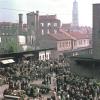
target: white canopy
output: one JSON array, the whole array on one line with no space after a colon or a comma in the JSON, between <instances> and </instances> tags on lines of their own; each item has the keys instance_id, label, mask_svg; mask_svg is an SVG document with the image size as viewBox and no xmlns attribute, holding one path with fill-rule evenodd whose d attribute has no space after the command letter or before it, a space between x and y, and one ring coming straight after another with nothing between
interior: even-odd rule
<instances>
[{"instance_id":1,"label":"white canopy","mask_svg":"<svg viewBox=\"0 0 100 100\"><path fill-rule=\"evenodd\" d=\"M16 62L12 59L8 59L6 60L1 60L1 63L6 64L12 63Z\"/></svg>"}]
</instances>

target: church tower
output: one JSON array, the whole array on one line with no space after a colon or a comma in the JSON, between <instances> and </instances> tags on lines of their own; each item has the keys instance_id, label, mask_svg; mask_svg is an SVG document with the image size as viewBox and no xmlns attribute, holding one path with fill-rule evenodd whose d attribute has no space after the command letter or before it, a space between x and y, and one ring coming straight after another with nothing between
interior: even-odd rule
<instances>
[{"instance_id":1,"label":"church tower","mask_svg":"<svg viewBox=\"0 0 100 100\"><path fill-rule=\"evenodd\" d=\"M72 17L72 26L76 28L79 26L78 17L78 2L75 0L74 0L73 4Z\"/></svg>"}]
</instances>

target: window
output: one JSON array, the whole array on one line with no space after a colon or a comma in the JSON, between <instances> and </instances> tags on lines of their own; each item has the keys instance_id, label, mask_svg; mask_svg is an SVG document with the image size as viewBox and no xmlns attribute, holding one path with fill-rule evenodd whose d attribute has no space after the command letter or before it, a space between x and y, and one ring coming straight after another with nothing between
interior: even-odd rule
<instances>
[{"instance_id":1,"label":"window","mask_svg":"<svg viewBox=\"0 0 100 100\"><path fill-rule=\"evenodd\" d=\"M52 23L48 23L48 28L51 24Z\"/></svg>"},{"instance_id":2,"label":"window","mask_svg":"<svg viewBox=\"0 0 100 100\"><path fill-rule=\"evenodd\" d=\"M51 54L48 54L48 59L50 59L51 58Z\"/></svg>"},{"instance_id":3,"label":"window","mask_svg":"<svg viewBox=\"0 0 100 100\"><path fill-rule=\"evenodd\" d=\"M74 40L74 45L75 47L76 43Z\"/></svg>"},{"instance_id":4,"label":"window","mask_svg":"<svg viewBox=\"0 0 100 100\"><path fill-rule=\"evenodd\" d=\"M48 28L47 33L48 35L50 32Z\"/></svg>"},{"instance_id":5,"label":"window","mask_svg":"<svg viewBox=\"0 0 100 100\"><path fill-rule=\"evenodd\" d=\"M48 55L47 53L46 58L48 61Z\"/></svg>"},{"instance_id":6,"label":"window","mask_svg":"<svg viewBox=\"0 0 100 100\"><path fill-rule=\"evenodd\" d=\"M59 47L61 48L62 45L60 41L59 45L61 45Z\"/></svg>"},{"instance_id":7,"label":"window","mask_svg":"<svg viewBox=\"0 0 100 100\"><path fill-rule=\"evenodd\" d=\"M66 47L68 47L68 42L66 42Z\"/></svg>"},{"instance_id":8,"label":"window","mask_svg":"<svg viewBox=\"0 0 100 100\"><path fill-rule=\"evenodd\" d=\"M43 59L42 60L46 59L45 58L44 54L43 56Z\"/></svg>"},{"instance_id":9,"label":"window","mask_svg":"<svg viewBox=\"0 0 100 100\"><path fill-rule=\"evenodd\" d=\"M72 55L75 56L74 52Z\"/></svg>"},{"instance_id":10,"label":"window","mask_svg":"<svg viewBox=\"0 0 100 100\"><path fill-rule=\"evenodd\" d=\"M6 33L6 35L9 35L9 33Z\"/></svg>"},{"instance_id":11,"label":"window","mask_svg":"<svg viewBox=\"0 0 100 100\"><path fill-rule=\"evenodd\" d=\"M80 40L80 45L82 45L82 40Z\"/></svg>"},{"instance_id":12,"label":"window","mask_svg":"<svg viewBox=\"0 0 100 100\"><path fill-rule=\"evenodd\" d=\"M2 35L5 35L5 33L2 33Z\"/></svg>"},{"instance_id":13,"label":"window","mask_svg":"<svg viewBox=\"0 0 100 100\"><path fill-rule=\"evenodd\" d=\"M64 46L64 41L63 44L63 49L65 45Z\"/></svg>"},{"instance_id":14,"label":"window","mask_svg":"<svg viewBox=\"0 0 100 100\"><path fill-rule=\"evenodd\" d=\"M41 34L44 35L44 31L43 28Z\"/></svg>"},{"instance_id":15,"label":"window","mask_svg":"<svg viewBox=\"0 0 100 100\"><path fill-rule=\"evenodd\" d=\"M54 33L57 33L57 30L54 30Z\"/></svg>"},{"instance_id":16,"label":"window","mask_svg":"<svg viewBox=\"0 0 100 100\"><path fill-rule=\"evenodd\" d=\"M57 23L54 23L54 26L57 26Z\"/></svg>"},{"instance_id":17,"label":"window","mask_svg":"<svg viewBox=\"0 0 100 100\"><path fill-rule=\"evenodd\" d=\"M41 23L42 28L44 25L44 23Z\"/></svg>"},{"instance_id":18,"label":"window","mask_svg":"<svg viewBox=\"0 0 100 100\"><path fill-rule=\"evenodd\" d=\"M80 41L79 39L79 45L83 44L82 43L81 39Z\"/></svg>"},{"instance_id":19,"label":"window","mask_svg":"<svg viewBox=\"0 0 100 100\"><path fill-rule=\"evenodd\" d=\"M75 54L77 57L78 53L78 52L76 52Z\"/></svg>"},{"instance_id":20,"label":"window","mask_svg":"<svg viewBox=\"0 0 100 100\"><path fill-rule=\"evenodd\" d=\"M68 41L68 47L70 47L70 41Z\"/></svg>"}]
</instances>

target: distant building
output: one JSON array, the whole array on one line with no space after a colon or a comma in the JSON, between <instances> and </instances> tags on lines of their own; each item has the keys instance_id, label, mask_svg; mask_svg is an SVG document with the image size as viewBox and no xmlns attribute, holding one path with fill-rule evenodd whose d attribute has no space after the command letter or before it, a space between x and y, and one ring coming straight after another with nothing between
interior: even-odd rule
<instances>
[{"instance_id":1,"label":"distant building","mask_svg":"<svg viewBox=\"0 0 100 100\"><path fill-rule=\"evenodd\" d=\"M83 34L79 32L67 32L61 29L59 30L64 33L65 33L65 34L70 36L71 37L73 41L72 45L72 49L77 49L82 48L86 47L85 48L90 46L91 44L90 45L91 39L91 35L87 34Z\"/></svg>"},{"instance_id":2,"label":"distant building","mask_svg":"<svg viewBox=\"0 0 100 100\"><path fill-rule=\"evenodd\" d=\"M76 39L73 40L73 49L86 48L90 46L90 42L91 40L88 34L82 34L78 32L73 32L69 34Z\"/></svg>"},{"instance_id":3,"label":"distant building","mask_svg":"<svg viewBox=\"0 0 100 100\"><path fill-rule=\"evenodd\" d=\"M73 31L72 28L73 30L72 25L71 23L65 23L67 24L62 24L61 29L62 29L67 32L69 32Z\"/></svg>"},{"instance_id":4,"label":"distant building","mask_svg":"<svg viewBox=\"0 0 100 100\"><path fill-rule=\"evenodd\" d=\"M39 44L42 44L38 41L41 41L41 37L48 34L54 33L55 34L59 31L60 25L60 19L59 21L56 17L56 15L39 15L39 13L37 10L35 14L35 12L31 12L27 14L27 33L28 31L26 42L27 40L27 46L32 48L33 49L31 50L36 49L34 50L41 49L41 45Z\"/></svg>"},{"instance_id":5,"label":"distant building","mask_svg":"<svg viewBox=\"0 0 100 100\"><path fill-rule=\"evenodd\" d=\"M18 25L18 23L5 22L0 22L0 35L9 35L7 34L12 35L18 34L17 33Z\"/></svg>"},{"instance_id":6,"label":"distant building","mask_svg":"<svg viewBox=\"0 0 100 100\"><path fill-rule=\"evenodd\" d=\"M13 46L13 47L17 46L16 47L16 51L18 46L19 47L23 48L24 45L26 45L26 35L25 37L26 33L25 35L26 32L25 27L26 27L24 23L23 25L23 21L22 14L19 14L19 23L4 22L0 22L0 40L1 38L0 45L0 49L1 53L5 53L9 52L7 51L9 47L8 46L12 45L12 44L16 46ZM15 52L20 52L18 51L17 51ZM14 44L13 43L14 41Z\"/></svg>"},{"instance_id":7,"label":"distant building","mask_svg":"<svg viewBox=\"0 0 100 100\"><path fill-rule=\"evenodd\" d=\"M50 56L47 56L51 59L56 59L60 57L62 54L63 56L64 51L68 50L67 51L73 50L72 49L72 41L71 37L65 34L66 33L58 32L57 34L51 33L53 34L47 34L41 37L40 42L40 48L42 49L46 48L44 49L51 48L55 48L55 49L51 51L49 49L48 54ZM41 59L45 59L44 55L46 54L42 52L41 51L41 55L38 57Z\"/></svg>"},{"instance_id":8,"label":"distant building","mask_svg":"<svg viewBox=\"0 0 100 100\"><path fill-rule=\"evenodd\" d=\"M68 51L72 50L72 38L64 33L62 32L60 32L56 34L48 34L51 36L55 39L56 43L57 50L56 51L54 54L56 58L58 58L63 55L64 51Z\"/></svg>"},{"instance_id":9,"label":"distant building","mask_svg":"<svg viewBox=\"0 0 100 100\"><path fill-rule=\"evenodd\" d=\"M57 33L60 27L60 23L61 24L59 19L56 18L56 15L40 15L39 18L39 32L43 35L53 33Z\"/></svg>"},{"instance_id":10,"label":"distant building","mask_svg":"<svg viewBox=\"0 0 100 100\"><path fill-rule=\"evenodd\" d=\"M80 33L85 34L92 34L92 28L88 26L80 26L78 29Z\"/></svg>"},{"instance_id":11,"label":"distant building","mask_svg":"<svg viewBox=\"0 0 100 100\"><path fill-rule=\"evenodd\" d=\"M62 29L67 32L69 33L72 32L79 32L83 34L92 34L92 28L88 26L78 26L76 31L75 29L72 25L71 23L64 23L61 25L61 29Z\"/></svg>"}]
</instances>

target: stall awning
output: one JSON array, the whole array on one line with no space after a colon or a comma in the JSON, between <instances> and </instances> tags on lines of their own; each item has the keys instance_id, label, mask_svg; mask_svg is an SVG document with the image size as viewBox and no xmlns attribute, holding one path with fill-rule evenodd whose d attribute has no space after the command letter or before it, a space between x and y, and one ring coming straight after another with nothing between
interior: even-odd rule
<instances>
[{"instance_id":1,"label":"stall awning","mask_svg":"<svg viewBox=\"0 0 100 100\"><path fill-rule=\"evenodd\" d=\"M6 64L10 63L7 61L9 60L2 60L1 63Z\"/></svg>"},{"instance_id":2,"label":"stall awning","mask_svg":"<svg viewBox=\"0 0 100 100\"><path fill-rule=\"evenodd\" d=\"M1 60L1 63L4 64L14 63L15 61L12 59L7 59L5 60Z\"/></svg>"},{"instance_id":3,"label":"stall awning","mask_svg":"<svg viewBox=\"0 0 100 100\"><path fill-rule=\"evenodd\" d=\"M25 54L24 57L27 57L25 58L29 57L33 57L35 55L31 54Z\"/></svg>"}]
</instances>

